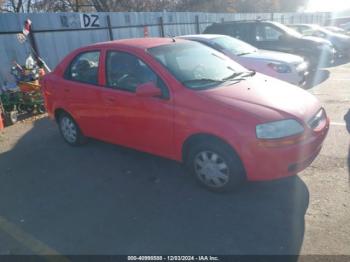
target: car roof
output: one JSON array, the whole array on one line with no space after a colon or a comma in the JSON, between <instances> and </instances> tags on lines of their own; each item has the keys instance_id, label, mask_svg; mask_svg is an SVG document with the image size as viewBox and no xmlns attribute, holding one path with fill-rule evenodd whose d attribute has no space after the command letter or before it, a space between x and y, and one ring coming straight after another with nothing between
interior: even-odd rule
<instances>
[{"instance_id":1,"label":"car roof","mask_svg":"<svg viewBox=\"0 0 350 262\"><path fill-rule=\"evenodd\" d=\"M315 24L292 24L289 26L304 26L313 28L317 27L321 27L319 25Z\"/></svg>"},{"instance_id":2,"label":"car roof","mask_svg":"<svg viewBox=\"0 0 350 262\"><path fill-rule=\"evenodd\" d=\"M175 38L178 39L204 39L209 40L220 37L222 37L225 35L215 34L199 34L195 35L182 35Z\"/></svg>"},{"instance_id":3,"label":"car roof","mask_svg":"<svg viewBox=\"0 0 350 262\"><path fill-rule=\"evenodd\" d=\"M217 25L221 26L225 25L240 24L245 24L250 23L248 24L257 23L274 23L274 21L261 19L258 19L254 20L243 20L229 21L225 21L218 23L214 23L211 25Z\"/></svg>"},{"instance_id":4,"label":"car roof","mask_svg":"<svg viewBox=\"0 0 350 262\"><path fill-rule=\"evenodd\" d=\"M122 47L130 47L138 49L146 49L159 46L164 45L170 44L176 42L183 42L187 41L183 39L167 38L154 37L150 37L148 38L142 38L124 39L97 43L86 46L83 48L104 48L121 46Z\"/></svg>"}]
</instances>

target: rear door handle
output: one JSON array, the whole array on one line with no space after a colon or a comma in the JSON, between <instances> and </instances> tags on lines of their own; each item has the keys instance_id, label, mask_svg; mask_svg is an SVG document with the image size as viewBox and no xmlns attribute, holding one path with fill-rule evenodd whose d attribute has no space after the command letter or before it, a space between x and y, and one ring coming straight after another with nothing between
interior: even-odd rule
<instances>
[{"instance_id":1,"label":"rear door handle","mask_svg":"<svg viewBox=\"0 0 350 262\"><path fill-rule=\"evenodd\" d=\"M69 91L70 93L70 89L68 88L64 88L64 92L68 93Z\"/></svg>"}]
</instances>

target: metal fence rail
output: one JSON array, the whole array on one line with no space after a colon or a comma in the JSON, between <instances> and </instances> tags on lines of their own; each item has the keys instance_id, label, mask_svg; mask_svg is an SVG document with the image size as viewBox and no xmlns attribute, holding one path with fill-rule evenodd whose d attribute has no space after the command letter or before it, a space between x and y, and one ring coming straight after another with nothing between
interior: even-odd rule
<instances>
[{"instance_id":1,"label":"metal fence rail","mask_svg":"<svg viewBox=\"0 0 350 262\"><path fill-rule=\"evenodd\" d=\"M44 13L22 14L0 14L0 85L9 78L9 72L13 60L23 64L30 51L28 44L21 44L17 41L16 34L22 31L23 24L26 19L31 19L33 23L32 30L35 42L39 53L52 69L66 54L79 47L89 44L99 42L125 38L171 36L201 33L206 27L214 22L245 20L266 19L276 21L283 23L313 23L324 24L330 17L330 13L205 13L183 12L128 12L126 13L103 13L85 14L85 18L90 17L84 21L84 14L78 13Z\"/></svg>"}]
</instances>

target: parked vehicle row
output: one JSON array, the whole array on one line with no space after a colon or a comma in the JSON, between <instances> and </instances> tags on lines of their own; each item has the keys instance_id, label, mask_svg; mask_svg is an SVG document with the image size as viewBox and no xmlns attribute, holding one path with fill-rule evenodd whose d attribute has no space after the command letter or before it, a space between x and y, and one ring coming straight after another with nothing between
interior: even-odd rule
<instances>
[{"instance_id":1,"label":"parked vehicle row","mask_svg":"<svg viewBox=\"0 0 350 262\"><path fill-rule=\"evenodd\" d=\"M229 57L207 45L178 38L142 38L100 43L77 49L62 60L52 73L47 74L42 81L43 92L48 113L51 118L56 120L63 138L70 145L81 145L89 137L147 152L184 163L200 184L212 190L223 191L238 187L246 180L253 181L275 179L293 175L307 167L319 153L329 128L329 120L325 111L314 96L298 87L246 68L234 61L236 59L248 64L249 55L238 58L234 56ZM282 61L290 67L294 63L304 64L302 60L293 56L269 54L274 60L268 64L264 53L245 45L244 49L250 49L254 57L257 69L269 67L276 72L288 72L287 66L275 65ZM301 47L299 40L314 46L317 51L329 48L328 41L319 42L295 37L295 45ZM230 42L228 50L232 44L229 38L217 39L219 46L225 46L226 41ZM207 40L214 41L220 36L208 36ZM311 48L304 53L317 52ZM263 62L256 64L260 57Z\"/></svg>"},{"instance_id":2,"label":"parked vehicle row","mask_svg":"<svg viewBox=\"0 0 350 262\"><path fill-rule=\"evenodd\" d=\"M340 57L350 57L350 36L348 36L342 33L337 32L333 32L330 30L321 26L312 24L296 24L292 25L288 25L292 28L296 30L305 36L313 36L325 39L330 41L335 48L335 49Z\"/></svg>"},{"instance_id":3,"label":"parked vehicle row","mask_svg":"<svg viewBox=\"0 0 350 262\"><path fill-rule=\"evenodd\" d=\"M345 35L350 35L350 32L349 32L346 30L342 28L334 26L325 26L324 28L334 33L337 33Z\"/></svg>"},{"instance_id":4,"label":"parked vehicle row","mask_svg":"<svg viewBox=\"0 0 350 262\"><path fill-rule=\"evenodd\" d=\"M239 21L219 23L215 23L207 27L204 32L206 34L219 34L228 35L244 41L260 49L276 51L294 54L304 57L312 68L316 68L329 65L335 62L336 51L331 42L322 38L310 36L304 36L292 29L279 23L267 21L253 20L255 21Z\"/></svg>"},{"instance_id":5,"label":"parked vehicle row","mask_svg":"<svg viewBox=\"0 0 350 262\"><path fill-rule=\"evenodd\" d=\"M342 30L343 29L347 31L348 32L350 32L350 22L348 22L341 25Z\"/></svg>"}]
</instances>

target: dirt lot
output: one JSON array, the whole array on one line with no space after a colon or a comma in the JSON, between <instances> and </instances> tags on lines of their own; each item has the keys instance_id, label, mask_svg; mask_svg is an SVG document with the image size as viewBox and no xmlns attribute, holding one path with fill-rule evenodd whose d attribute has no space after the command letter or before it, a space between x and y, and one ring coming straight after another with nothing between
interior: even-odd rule
<instances>
[{"instance_id":1,"label":"dirt lot","mask_svg":"<svg viewBox=\"0 0 350 262\"><path fill-rule=\"evenodd\" d=\"M8 128L0 135L0 254L239 254L350 254L350 182L348 165L349 145L349 135L343 119L349 109L350 101L350 64L345 64L318 72L314 87L308 89L322 101L332 121L330 131L320 155L309 168L295 177L271 182L249 184L238 192L229 194L214 194L197 187L194 181L187 176L179 164L160 158L96 141L92 141L84 147L72 148L63 142L54 123L46 118L24 122Z\"/></svg>"}]
</instances>

